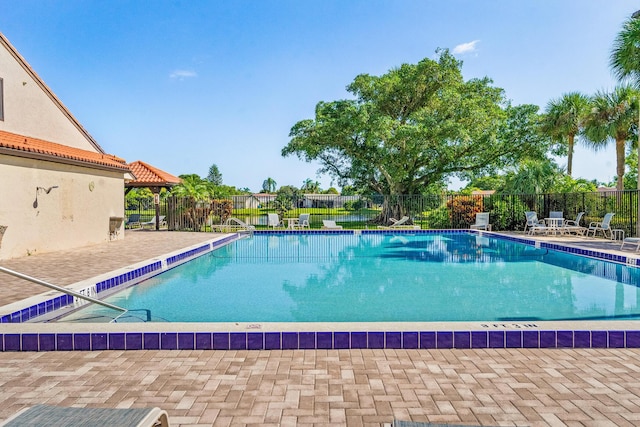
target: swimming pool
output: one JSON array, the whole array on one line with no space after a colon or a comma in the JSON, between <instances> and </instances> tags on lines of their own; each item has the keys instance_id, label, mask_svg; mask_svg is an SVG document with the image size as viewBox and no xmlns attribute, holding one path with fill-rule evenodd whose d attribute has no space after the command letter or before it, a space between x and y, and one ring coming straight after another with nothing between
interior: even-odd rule
<instances>
[{"instance_id":1,"label":"swimming pool","mask_svg":"<svg viewBox=\"0 0 640 427\"><path fill-rule=\"evenodd\" d=\"M52 291L0 307L0 351L179 350L229 350L404 349L573 348L640 348L640 321L627 319L624 314L614 320L580 320L540 321L528 320L433 322L154 322L119 323L65 322L48 321L60 316L59 312L83 303ZM234 234L213 234L210 240L74 283L68 287L78 292L100 297L139 283L218 249L240 237ZM576 254L596 260L612 261L590 269L596 276L608 278L619 276L626 285L626 274L617 265L640 267L640 259L637 254L612 252L592 246L589 240L558 239L554 241L544 241L519 235L449 229L448 234L471 234L483 245L486 237L526 244L528 254L540 249ZM350 230L328 231L312 230L289 232L255 231L256 236L334 234L347 235L389 235L396 243L415 235L442 234L435 230L396 230L392 232L379 230ZM452 256L466 258L466 262L482 262L483 257L452 251ZM250 268L253 261L245 258L246 268ZM617 292L616 297L624 296L624 292ZM296 256L305 254L296 249ZM408 252L416 255L421 251ZM420 262L414 257L415 264Z\"/></svg>"},{"instance_id":2,"label":"swimming pool","mask_svg":"<svg viewBox=\"0 0 640 427\"><path fill-rule=\"evenodd\" d=\"M640 319L640 271L633 267L479 234L452 232L421 234L294 234L288 233L261 235L239 240L109 297L106 301L125 308L150 310L152 321L184 322L519 322ZM90 307L64 319L68 321L104 321L114 314L107 309Z\"/></svg>"}]
</instances>

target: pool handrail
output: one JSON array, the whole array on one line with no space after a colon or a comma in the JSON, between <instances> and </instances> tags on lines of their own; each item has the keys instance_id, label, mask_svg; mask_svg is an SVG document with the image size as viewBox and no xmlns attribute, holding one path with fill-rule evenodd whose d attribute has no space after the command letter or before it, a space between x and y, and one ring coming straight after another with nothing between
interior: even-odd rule
<instances>
[{"instance_id":1,"label":"pool handrail","mask_svg":"<svg viewBox=\"0 0 640 427\"><path fill-rule=\"evenodd\" d=\"M112 320L113 321L125 314L129 310L124 308L111 304L89 296L84 295L78 292L56 285L44 281L7 268L0 266L0 271L5 273L31 282L39 285L44 286L75 297L115 310L122 312L117 317Z\"/></svg>"}]
</instances>

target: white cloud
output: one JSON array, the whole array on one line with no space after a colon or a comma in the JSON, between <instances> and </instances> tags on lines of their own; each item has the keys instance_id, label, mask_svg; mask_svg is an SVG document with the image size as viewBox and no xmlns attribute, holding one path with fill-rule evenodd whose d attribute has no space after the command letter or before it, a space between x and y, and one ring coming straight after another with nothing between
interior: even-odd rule
<instances>
[{"instance_id":1,"label":"white cloud","mask_svg":"<svg viewBox=\"0 0 640 427\"><path fill-rule=\"evenodd\" d=\"M460 44L454 47L452 51L453 54L464 54L468 53L473 52L476 50L476 46L479 41L481 40L476 40L469 42Z\"/></svg>"},{"instance_id":2,"label":"white cloud","mask_svg":"<svg viewBox=\"0 0 640 427\"><path fill-rule=\"evenodd\" d=\"M193 71L187 70L176 70L171 73L169 77L172 79L184 80L186 78L190 78L197 77L197 73Z\"/></svg>"}]
</instances>

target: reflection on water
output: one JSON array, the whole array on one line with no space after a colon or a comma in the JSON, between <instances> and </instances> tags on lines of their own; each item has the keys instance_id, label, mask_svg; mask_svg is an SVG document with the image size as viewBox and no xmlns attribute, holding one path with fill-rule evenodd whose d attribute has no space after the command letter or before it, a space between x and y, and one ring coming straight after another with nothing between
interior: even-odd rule
<instances>
[{"instance_id":1,"label":"reflection on water","mask_svg":"<svg viewBox=\"0 0 640 427\"><path fill-rule=\"evenodd\" d=\"M371 215L362 215L352 214L336 216L337 215L321 215L313 214L311 218L312 223L316 223L320 224L324 220L336 220L339 222L365 222L371 219ZM266 214L259 216L239 216L237 217L246 223L252 225L267 226L268 224L268 217Z\"/></svg>"},{"instance_id":2,"label":"reflection on water","mask_svg":"<svg viewBox=\"0 0 640 427\"><path fill-rule=\"evenodd\" d=\"M565 320L570 319L617 319L640 318L638 270L617 264L551 251L504 240L463 233L438 234L298 235L259 235L233 243L110 298L109 302L125 307L150 309L154 318L190 322L268 322L467 321L497 321L507 319Z\"/></svg>"}]
</instances>

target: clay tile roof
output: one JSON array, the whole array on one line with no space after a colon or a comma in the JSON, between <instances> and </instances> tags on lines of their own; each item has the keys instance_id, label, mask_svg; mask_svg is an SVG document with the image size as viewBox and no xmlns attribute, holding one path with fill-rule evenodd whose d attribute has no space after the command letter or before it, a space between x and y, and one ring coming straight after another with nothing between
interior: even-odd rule
<instances>
[{"instance_id":1,"label":"clay tile roof","mask_svg":"<svg viewBox=\"0 0 640 427\"><path fill-rule=\"evenodd\" d=\"M132 187L157 186L170 186L181 183L181 179L175 176L150 165L141 161L135 161L128 165L130 169L136 178L136 179L126 184L127 186Z\"/></svg>"},{"instance_id":2,"label":"clay tile roof","mask_svg":"<svg viewBox=\"0 0 640 427\"><path fill-rule=\"evenodd\" d=\"M93 167L122 170L128 172L129 168L126 164L125 160L113 155L105 154L81 149L39 139L16 134L0 130L0 152L5 154L23 157L31 157L55 162L79 164L89 167Z\"/></svg>"}]
</instances>

